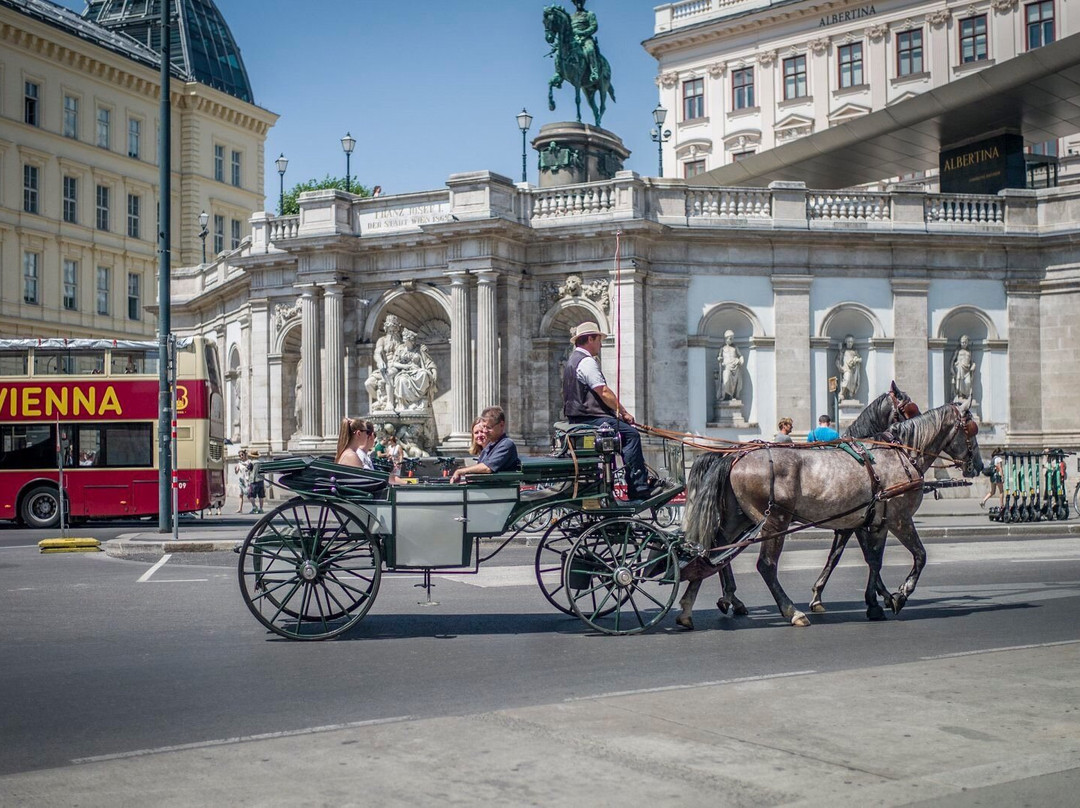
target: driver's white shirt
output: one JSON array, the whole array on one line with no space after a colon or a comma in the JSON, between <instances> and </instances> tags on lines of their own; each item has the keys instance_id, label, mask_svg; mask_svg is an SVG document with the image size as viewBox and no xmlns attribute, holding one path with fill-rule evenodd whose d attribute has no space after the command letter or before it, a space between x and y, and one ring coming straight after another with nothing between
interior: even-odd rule
<instances>
[{"instance_id":1,"label":"driver's white shirt","mask_svg":"<svg viewBox=\"0 0 1080 808\"><path fill-rule=\"evenodd\" d=\"M576 377L578 381L585 385L590 389L594 390L599 387L606 386L606 380L600 368L597 358L581 347L576 347L575 350L584 354L584 358L580 361L576 369Z\"/></svg>"}]
</instances>

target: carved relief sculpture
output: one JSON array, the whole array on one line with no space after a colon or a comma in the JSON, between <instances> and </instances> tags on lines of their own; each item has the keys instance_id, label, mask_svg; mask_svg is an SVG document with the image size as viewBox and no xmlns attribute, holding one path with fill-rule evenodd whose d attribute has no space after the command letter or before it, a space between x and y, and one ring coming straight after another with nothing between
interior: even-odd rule
<instances>
[{"instance_id":1,"label":"carved relief sculpture","mask_svg":"<svg viewBox=\"0 0 1080 808\"><path fill-rule=\"evenodd\" d=\"M303 433L303 408L302 404L303 394L303 360L299 359L296 364L295 371L294 394L294 410L295 434L299 435Z\"/></svg>"},{"instance_id":2,"label":"carved relief sculpture","mask_svg":"<svg viewBox=\"0 0 1080 808\"><path fill-rule=\"evenodd\" d=\"M973 396L974 380L976 369L973 353L970 349L970 341L968 335L961 335L959 346L953 357L952 368L953 400L960 401Z\"/></svg>"},{"instance_id":3,"label":"carved relief sculpture","mask_svg":"<svg viewBox=\"0 0 1080 808\"><path fill-rule=\"evenodd\" d=\"M863 361L855 348L854 338L851 334L845 337L843 350L838 356L835 364L841 376L840 385L840 396L842 400L856 400L860 384L860 368Z\"/></svg>"}]
</instances>

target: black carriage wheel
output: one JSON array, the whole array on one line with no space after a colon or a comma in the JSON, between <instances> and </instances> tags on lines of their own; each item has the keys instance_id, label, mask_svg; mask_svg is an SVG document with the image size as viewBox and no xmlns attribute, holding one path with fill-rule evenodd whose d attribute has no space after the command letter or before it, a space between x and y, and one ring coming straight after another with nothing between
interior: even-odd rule
<instances>
[{"instance_id":1,"label":"black carriage wheel","mask_svg":"<svg viewBox=\"0 0 1080 808\"><path fill-rule=\"evenodd\" d=\"M238 574L242 596L254 616L271 631L290 639L319 640L337 636L356 624L368 612L377 594L381 577L382 558L378 544L355 515L339 505L295 498L264 515L251 531L241 547Z\"/></svg>"},{"instance_id":2,"label":"black carriage wheel","mask_svg":"<svg viewBox=\"0 0 1080 808\"><path fill-rule=\"evenodd\" d=\"M548 528L538 544L534 564L535 577L542 593L549 603L558 610L570 616L575 616L570 605L570 600L563 583L563 568L567 554L574 542L584 529L594 520L581 511L571 511L555 521Z\"/></svg>"},{"instance_id":3,"label":"black carriage wheel","mask_svg":"<svg viewBox=\"0 0 1080 808\"><path fill-rule=\"evenodd\" d=\"M586 530L572 545L564 563L563 582L575 614L593 628L603 633L616 635L640 633L659 623L668 613L678 594L679 568L670 537L654 525L639 519L619 518L606 520Z\"/></svg>"},{"instance_id":4,"label":"black carriage wheel","mask_svg":"<svg viewBox=\"0 0 1080 808\"><path fill-rule=\"evenodd\" d=\"M1074 490L1072 498L1072 506L1073 512L1080 513L1080 484L1079 482ZM1068 512L1067 501L1065 509L1066 513L1065 518L1068 518Z\"/></svg>"},{"instance_id":5,"label":"black carriage wheel","mask_svg":"<svg viewBox=\"0 0 1080 808\"><path fill-rule=\"evenodd\" d=\"M41 484L30 489L23 498L20 507L20 517L23 523L32 528L54 528L60 524L60 501L58 487L48 484Z\"/></svg>"}]
</instances>

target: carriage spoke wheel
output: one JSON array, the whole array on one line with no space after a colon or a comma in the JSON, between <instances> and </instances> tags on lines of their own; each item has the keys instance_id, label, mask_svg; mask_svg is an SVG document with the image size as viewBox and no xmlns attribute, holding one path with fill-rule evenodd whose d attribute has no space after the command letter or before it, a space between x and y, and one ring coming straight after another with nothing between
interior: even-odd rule
<instances>
[{"instance_id":1,"label":"carriage spoke wheel","mask_svg":"<svg viewBox=\"0 0 1080 808\"><path fill-rule=\"evenodd\" d=\"M549 603L565 614L574 616L569 597L563 583L563 569L567 555L574 542L584 529L594 522L593 518L579 511L572 511L568 513L564 511L548 528L538 543L534 565L535 576L540 590Z\"/></svg>"},{"instance_id":2,"label":"carriage spoke wheel","mask_svg":"<svg viewBox=\"0 0 1080 808\"><path fill-rule=\"evenodd\" d=\"M291 500L265 515L254 527L241 547L238 572L242 596L254 616L271 631L289 639L318 640L337 636L358 622L369 610L377 594L381 576L381 554L378 544L354 514L336 504L309 500Z\"/></svg>"},{"instance_id":3,"label":"carriage spoke wheel","mask_svg":"<svg viewBox=\"0 0 1080 808\"><path fill-rule=\"evenodd\" d=\"M605 634L631 634L645 631L660 622L670 609L678 594L679 568L670 537L654 525L639 519L619 518L606 520L589 528L572 544L564 563L563 582L574 613L593 628Z\"/></svg>"}]
</instances>

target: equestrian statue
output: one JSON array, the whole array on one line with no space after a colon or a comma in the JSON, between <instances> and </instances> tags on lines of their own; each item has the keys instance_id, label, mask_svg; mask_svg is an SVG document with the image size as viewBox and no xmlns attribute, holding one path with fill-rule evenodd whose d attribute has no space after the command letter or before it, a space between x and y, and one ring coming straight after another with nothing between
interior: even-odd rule
<instances>
[{"instance_id":1,"label":"equestrian statue","mask_svg":"<svg viewBox=\"0 0 1080 808\"><path fill-rule=\"evenodd\" d=\"M573 0L576 10L573 16L559 5L545 7L543 14L546 42L553 47L548 55L555 57L555 74L549 82L549 110L556 109L553 88L561 88L564 80L574 87L577 113L577 122L581 124L581 97L583 92L594 115L596 127L600 127L602 117L606 108L606 95L615 101L609 62L601 53L595 36L598 26L595 13L585 9L585 0Z\"/></svg>"}]
</instances>

